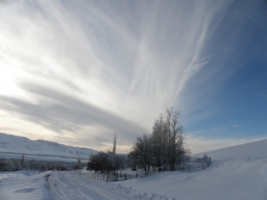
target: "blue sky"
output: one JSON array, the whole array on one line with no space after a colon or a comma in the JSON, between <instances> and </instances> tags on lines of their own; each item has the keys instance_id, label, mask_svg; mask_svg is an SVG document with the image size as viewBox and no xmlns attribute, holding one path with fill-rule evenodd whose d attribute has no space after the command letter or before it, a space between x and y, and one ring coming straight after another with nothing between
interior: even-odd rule
<instances>
[{"instance_id":1,"label":"blue sky","mask_svg":"<svg viewBox=\"0 0 267 200\"><path fill-rule=\"evenodd\" d=\"M118 134L118 151L125 153L129 151L137 136L146 133L150 133L155 119L168 108L172 107L180 113L180 120L183 125L186 138L186 144L194 153L243 143L266 138L267 122L267 20L266 1L237 1L227 0L222 2L205 0L163 1L58 1L1 1L0 6L0 100L0 132L24 136L34 139L44 139L77 146L89 147L98 150L111 149L114 132Z\"/></svg>"}]
</instances>

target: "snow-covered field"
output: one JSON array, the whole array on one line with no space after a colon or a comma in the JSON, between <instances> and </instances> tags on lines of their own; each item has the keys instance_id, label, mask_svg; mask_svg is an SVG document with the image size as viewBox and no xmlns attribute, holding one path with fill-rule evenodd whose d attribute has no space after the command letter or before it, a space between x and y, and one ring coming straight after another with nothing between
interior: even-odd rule
<instances>
[{"instance_id":1,"label":"snow-covered field","mask_svg":"<svg viewBox=\"0 0 267 200\"><path fill-rule=\"evenodd\" d=\"M24 171L18 172L0 174L0 200L18 199L22 200L27 199L54 199L58 200L65 199L157 199L196 200L223 200L227 199L246 200L267 200L267 140L261 141L214 151L206 153L212 158L212 165L204 170L190 173L177 171L175 172L166 172L148 177L109 183L98 180L92 180L76 172L45 172L41 173Z\"/></svg>"}]
</instances>

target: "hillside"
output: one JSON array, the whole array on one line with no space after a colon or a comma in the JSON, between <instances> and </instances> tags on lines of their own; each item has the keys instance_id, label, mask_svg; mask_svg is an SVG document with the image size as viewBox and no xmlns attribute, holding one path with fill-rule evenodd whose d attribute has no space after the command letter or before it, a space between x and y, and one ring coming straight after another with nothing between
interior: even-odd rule
<instances>
[{"instance_id":1,"label":"hillside","mask_svg":"<svg viewBox=\"0 0 267 200\"><path fill-rule=\"evenodd\" d=\"M246 200L258 200L267 199L267 140L263 140L237 146L225 148L205 153L212 159L212 165L204 170L189 173L179 171L171 172L166 172L145 178L133 179L121 182L122 185L126 187L130 187L136 190L143 191L150 193L155 193L164 195L178 199L189 200L205 199L206 200L223 200L227 199Z\"/></svg>"},{"instance_id":2,"label":"hillside","mask_svg":"<svg viewBox=\"0 0 267 200\"><path fill-rule=\"evenodd\" d=\"M16 136L0 133L0 157L20 157L23 152L26 156L26 158L45 159L67 159L71 160L76 159L80 156L83 159L87 160L90 154L96 152L95 150L84 148L74 147L61 144L54 142L47 141L43 140L31 140L25 137Z\"/></svg>"},{"instance_id":3,"label":"hillside","mask_svg":"<svg viewBox=\"0 0 267 200\"><path fill-rule=\"evenodd\" d=\"M200 153L192 156L201 156L205 153L207 154L214 159L233 158L254 158L267 157L267 139L265 140L263 140L249 143L235 146L229 147L211 151Z\"/></svg>"}]
</instances>

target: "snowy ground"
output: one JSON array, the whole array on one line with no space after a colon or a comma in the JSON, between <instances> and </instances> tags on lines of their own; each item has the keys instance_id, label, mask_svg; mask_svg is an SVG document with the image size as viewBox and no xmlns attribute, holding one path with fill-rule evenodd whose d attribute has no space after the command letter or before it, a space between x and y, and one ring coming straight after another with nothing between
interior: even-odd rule
<instances>
[{"instance_id":1,"label":"snowy ground","mask_svg":"<svg viewBox=\"0 0 267 200\"><path fill-rule=\"evenodd\" d=\"M206 153L212 158L212 165L204 170L190 173L177 171L178 172L166 172L146 178L134 179L121 182L122 185L131 187L137 190L144 190L147 192L155 192L179 199L184 200L197 200L201 199L210 200L223 200L227 199L248 200L267 200L267 140L256 142L218 150Z\"/></svg>"},{"instance_id":2,"label":"snowy ground","mask_svg":"<svg viewBox=\"0 0 267 200\"><path fill-rule=\"evenodd\" d=\"M52 199L57 200L108 200L112 199L116 200L135 199L148 199L169 200L173 200L163 195L159 195L135 190L131 188L122 186L119 184L108 183L103 181L89 179L85 176L73 171L57 172L58 171L41 173L22 171L21 172L11 173L2 173L0 183L0 200L18 200L16 199L24 200L33 199L48 200Z\"/></svg>"},{"instance_id":3,"label":"snowy ground","mask_svg":"<svg viewBox=\"0 0 267 200\"><path fill-rule=\"evenodd\" d=\"M50 196L46 179L47 175L51 173L51 171L47 172L40 173L32 171L21 171L17 172L12 172L0 173L0 200L10 200L39 199L41 200L50 199Z\"/></svg>"},{"instance_id":4,"label":"snowy ground","mask_svg":"<svg viewBox=\"0 0 267 200\"><path fill-rule=\"evenodd\" d=\"M201 199L206 200L223 200L227 199L246 200L267 200L267 140L256 142L244 145L208 152L208 156L212 156L212 165L204 170L190 173L186 172L166 172L148 177L109 183L97 180L92 180L76 172L45 172L41 173L33 172L0 173L0 200L18 199L22 200L27 199L40 199L44 200L51 199L59 200L64 199L128 199L158 199L197 200Z\"/></svg>"}]
</instances>

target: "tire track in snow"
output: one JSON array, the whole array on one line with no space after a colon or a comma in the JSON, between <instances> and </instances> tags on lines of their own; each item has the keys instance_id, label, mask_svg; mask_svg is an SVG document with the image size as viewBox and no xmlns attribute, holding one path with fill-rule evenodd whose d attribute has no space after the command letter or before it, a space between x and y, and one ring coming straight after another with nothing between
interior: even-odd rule
<instances>
[{"instance_id":1,"label":"tire track in snow","mask_svg":"<svg viewBox=\"0 0 267 200\"><path fill-rule=\"evenodd\" d=\"M103 188L92 181L84 178L84 177L74 172L56 172L52 173L48 180L50 187L50 191L53 198L53 199L58 200L64 199L65 200L69 199L82 200L97 200L101 199L105 200L114 199L120 200L131 199L136 199L130 197L115 190L111 190L106 188Z\"/></svg>"},{"instance_id":2,"label":"tire track in snow","mask_svg":"<svg viewBox=\"0 0 267 200\"><path fill-rule=\"evenodd\" d=\"M73 200L71 199L80 200L108 200L112 199L121 200L129 199L129 200L133 199L148 200L176 200L173 198L169 198L164 195L161 195L139 191L137 191L129 187L124 187L119 184L111 183L107 183L103 181L89 179L84 176L79 174L76 172L55 172L51 174L48 180L50 187L50 191L53 199L58 200Z\"/></svg>"}]
</instances>

